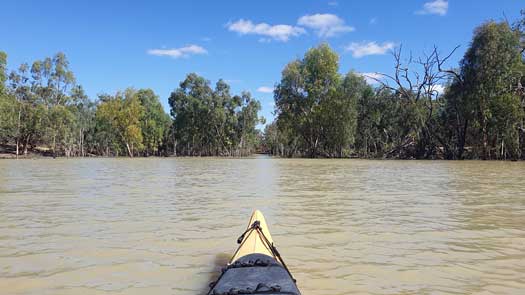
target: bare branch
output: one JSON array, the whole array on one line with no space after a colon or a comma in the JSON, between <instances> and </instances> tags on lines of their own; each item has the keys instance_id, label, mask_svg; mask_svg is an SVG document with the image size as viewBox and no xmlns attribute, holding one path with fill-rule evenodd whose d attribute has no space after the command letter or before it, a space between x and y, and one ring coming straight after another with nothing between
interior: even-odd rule
<instances>
[{"instance_id":1,"label":"bare branch","mask_svg":"<svg viewBox=\"0 0 525 295\"><path fill-rule=\"evenodd\" d=\"M441 60L439 59L439 55L437 51L437 47L435 45L434 48L434 52L436 56L436 59L438 67L439 72L447 73L453 75L456 79L462 83L463 83L463 81L460 75L460 74L453 70L446 70L442 69L442 65L449 59L460 46L461 45L457 45L446 57Z\"/></svg>"}]
</instances>

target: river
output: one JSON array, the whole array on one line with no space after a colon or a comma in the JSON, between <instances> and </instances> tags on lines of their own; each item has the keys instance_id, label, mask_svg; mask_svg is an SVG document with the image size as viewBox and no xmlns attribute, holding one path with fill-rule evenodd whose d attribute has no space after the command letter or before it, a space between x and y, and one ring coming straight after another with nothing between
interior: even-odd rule
<instances>
[{"instance_id":1,"label":"river","mask_svg":"<svg viewBox=\"0 0 525 295\"><path fill-rule=\"evenodd\" d=\"M255 158L245 159L189 158L116 159L70 159L0 160L0 294L165 294L188 295L202 294L235 249L237 236L244 230L252 210L257 207L264 213L276 244L296 279L303 295L378 294L523 294L525 287L525 162L323 160Z\"/></svg>"}]
</instances>

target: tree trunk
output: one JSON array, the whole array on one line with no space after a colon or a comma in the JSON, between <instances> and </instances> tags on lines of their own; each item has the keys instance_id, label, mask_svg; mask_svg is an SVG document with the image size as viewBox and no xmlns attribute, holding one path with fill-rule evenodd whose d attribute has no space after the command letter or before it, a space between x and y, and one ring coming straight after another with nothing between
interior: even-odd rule
<instances>
[{"instance_id":1,"label":"tree trunk","mask_svg":"<svg viewBox=\"0 0 525 295\"><path fill-rule=\"evenodd\" d=\"M81 157L85 157L84 144L83 128L80 128L80 153Z\"/></svg>"},{"instance_id":2,"label":"tree trunk","mask_svg":"<svg viewBox=\"0 0 525 295\"><path fill-rule=\"evenodd\" d=\"M20 133L21 117L21 113L22 109L20 104L18 115L17 128L16 145L16 159L20 158L19 157L19 151L20 137Z\"/></svg>"},{"instance_id":3,"label":"tree trunk","mask_svg":"<svg viewBox=\"0 0 525 295\"><path fill-rule=\"evenodd\" d=\"M484 126L482 129L482 135L483 153L483 160L487 160L489 159L488 144L488 139L486 127Z\"/></svg>"},{"instance_id":4,"label":"tree trunk","mask_svg":"<svg viewBox=\"0 0 525 295\"><path fill-rule=\"evenodd\" d=\"M461 160L463 159L463 156L466 139L466 135L468 127L469 122L470 121L466 120L464 125L463 132L459 134L460 138L459 137L458 152L457 150L458 155L458 159Z\"/></svg>"},{"instance_id":5,"label":"tree trunk","mask_svg":"<svg viewBox=\"0 0 525 295\"><path fill-rule=\"evenodd\" d=\"M57 157L56 156L56 135L53 135L53 158Z\"/></svg>"},{"instance_id":6,"label":"tree trunk","mask_svg":"<svg viewBox=\"0 0 525 295\"><path fill-rule=\"evenodd\" d=\"M23 154L27 156L28 150L30 135L29 135L25 137L23 145Z\"/></svg>"},{"instance_id":7,"label":"tree trunk","mask_svg":"<svg viewBox=\"0 0 525 295\"><path fill-rule=\"evenodd\" d=\"M129 157L131 157L132 159L133 155L132 150L129 144L130 143L126 143L126 147L128 152Z\"/></svg>"},{"instance_id":8,"label":"tree trunk","mask_svg":"<svg viewBox=\"0 0 525 295\"><path fill-rule=\"evenodd\" d=\"M368 158L368 136L366 136L365 139L365 158Z\"/></svg>"},{"instance_id":9,"label":"tree trunk","mask_svg":"<svg viewBox=\"0 0 525 295\"><path fill-rule=\"evenodd\" d=\"M19 140L17 137L16 142L16 159L20 158L19 157Z\"/></svg>"}]
</instances>

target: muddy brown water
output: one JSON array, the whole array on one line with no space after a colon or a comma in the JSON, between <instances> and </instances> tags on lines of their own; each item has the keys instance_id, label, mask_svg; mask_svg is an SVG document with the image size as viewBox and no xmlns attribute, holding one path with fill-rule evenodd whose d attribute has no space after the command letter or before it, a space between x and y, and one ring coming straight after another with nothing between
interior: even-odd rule
<instances>
[{"instance_id":1,"label":"muddy brown water","mask_svg":"<svg viewBox=\"0 0 525 295\"><path fill-rule=\"evenodd\" d=\"M256 158L245 159L190 158L178 159L74 159L0 160L0 294L204 294L210 282L235 249L237 236L243 231L252 210L256 207L264 212L275 241L304 295L373 294L525 294L525 162L487 162L328 160Z\"/></svg>"}]
</instances>

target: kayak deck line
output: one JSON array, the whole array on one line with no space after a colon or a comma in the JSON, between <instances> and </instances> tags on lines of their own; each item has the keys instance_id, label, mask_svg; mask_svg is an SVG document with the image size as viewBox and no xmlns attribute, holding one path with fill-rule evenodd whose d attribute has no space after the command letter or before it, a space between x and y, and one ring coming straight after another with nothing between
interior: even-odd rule
<instances>
[{"instance_id":1,"label":"kayak deck line","mask_svg":"<svg viewBox=\"0 0 525 295\"><path fill-rule=\"evenodd\" d=\"M238 242L240 245L235 253L231 258L230 263L231 263L246 255L257 253L264 254L276 258L271 249L271 245L273 244L273 240L270 233L265 219L263 215L259 210L255 210L252 214L246 230L243 234L239 237ZM261 232L262 233L258 233L253 227L257 222Z\"/></svg>"},{"instance_id":2,"label":"kayak deck line","mask_svg":"<svg viewBox=\"0 0 525 295\"><path fill-rule=\"evenodd\" d=\"M255 210L252 214L250 220L246 229L243 233L237 240L239 246L217 280L218 281L210 283L210 290L207 294L216 295L255 294L262 294L275 295L279 294L300 295L300 291L297 289L296 282L276 248L263 215L259 210Z\"/></svg>"}]
</instances>

